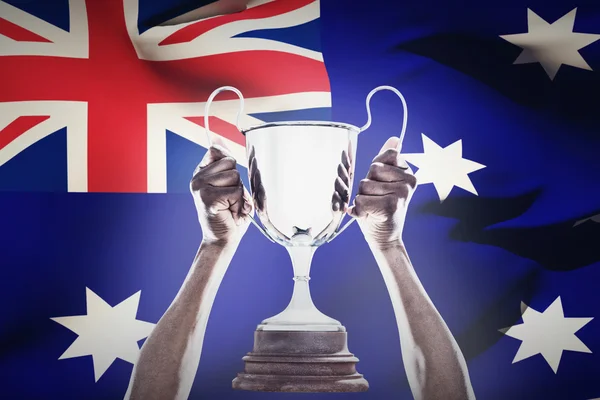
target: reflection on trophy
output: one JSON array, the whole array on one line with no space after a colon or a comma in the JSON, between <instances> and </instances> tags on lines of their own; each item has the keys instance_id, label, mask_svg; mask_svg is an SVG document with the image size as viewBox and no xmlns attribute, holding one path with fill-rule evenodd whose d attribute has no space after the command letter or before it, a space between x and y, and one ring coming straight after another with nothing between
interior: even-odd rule
<instances>
[{"instance_id":1,"label":"reflection on trophy","mask_svg":"<svg viewBox=\"0 0 600 400\"><path fill-rule=\"evenodd\" d=\"M260 224L253 217L252 222L268 239L285 247L291 258L294 275L293 293L288 306L280 313L262 321L254 332L254 348L244 357L245 369L233 381L233 388L243 390L286 392L359 392L368 390L368 383L356 369L357 358L348 350L346 329L340 322L320 312L313 303L309 288L309 273L313 256L318 247L336 238L353 220L340 228L351 194L358 135L371 124L369 102L372 95L382 89L392 90L400 97L406 110L406 104L400 92L390 86L382 86L373 90L367 97L368 122L361 128L341 123L305 121L267 123L240 131L245 135L248 173L255 212ZM215 90L207 101L205 115L205 127L209 135L208 113L211 102L218 93L225 90L234 91L240 99L240 110L238 120L243 110L243 98L238 89L227 86ZM405 117L401 136L401 140L406 126Z\"/></svg>"}]
</instances>

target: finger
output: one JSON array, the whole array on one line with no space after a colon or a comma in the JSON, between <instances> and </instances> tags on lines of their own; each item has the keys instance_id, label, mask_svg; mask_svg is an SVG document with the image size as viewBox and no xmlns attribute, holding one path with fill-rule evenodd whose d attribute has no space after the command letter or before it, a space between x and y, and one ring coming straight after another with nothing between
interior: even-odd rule
<instances>
[{"instance_id":1,"label":"finger","mask_svg":"<svg viewBox=\"0 0 600 400\"><path fill-rule=\"evenodd\" d=\"M375 181L368 179L363 179L359 184L358 190L357 194L364 195L369 195L384 196L390 194L395 194L401 196L405 194L409 190L405 187L408 185L405 181L387 182L383 182Z\"/></svg>"},{"instance_id":2,"label":"finger","mask_svg":"<svg viewBox=\"0 0 600 400\"><path fill-rule=\"evenodd\" d=\"M238 226L242 224L244 217L248 214L244 211L245 207L244 189L243 184L242 186L240 182L239 188L237 194L234 199L229 199L230 206L229 207L229 211L231 212L233 220Z\"/></svg>"},{"instance_id":3,"label":"finger","mask_svg":"<svg viewBox=\"0 0 600 400\"><path fill-rule=\"evenodd\" d=\"M228 156L231 157L231 154L227 148L221 145L217 144L213 144L207 151L196 169L204 168L210 164Z\"/></svg>"},{"instance_id":4,"label":"finger","mask_svg":"<svg viewBox=\"0 0 600 400\"><path fill-rule=\"evenodd\" d=\"M352 168L351 168L353 164L353 156L352 145L352 141L349 141L348 144L348 149L347 154L350 166L349 172L352 173Z\"/></svg>"},{"instance_id":5,"label":"finger","mask_svg":"<svg viewBox=\"0 0 600 400\"><path fill-rule=\"evenodd\" d=\"M264 211L266 204L266 193L264 187L262 183L261 174L257 168L254 177L254 183L253 196L255 200L256 208L261 211Z\"/></svg>"},{"instance_id":6,"label":"finger","mask_svg":"<svg viewBox=\"0 0 600 400\"><path fill-rule=\"evenodd\" d=\"M197 179L198 183L202 186L211 186L215 187L234 186L239 186L241 183L241 179L239 173L236 169L228 170L209 175L202 175Z\"/></svg>"},{"instance_id":7,"label":"finger","mask_svg":"<svg viewBox=\"0 0 600 400\"><path fill-rule=\"evenodd\" d=\"M227 170L231 170L236 168L237 161L231 156L227 156L220 159L204 167L198 166L195 171L192 179L194 179L200 174L207 175Z\"/></svg>"},{"instance_id":8,"label":"finger","mask_svg":"<svg viewBox=\"0 0 600 400\"><path fill-rule=\"evenodd\" d=\"M252 188L256 184L255 180L258 167L256 159L253 156L252 151L249 160L249 164L248 169L249 167L249 172Z\"/></svg>"},{"instance_id":9,"label":"finger","mask_svg":"<svg viewBox=\"0 0 600 400\"><path fill-rule=\"evenodd\" d=\"M342 164L348 172L351 168L351 163L347 153L348 152L344 151L342 153L341 160Z\"/></svg>"},{"instance_id":10,"label":"finger","mask_svg":"<svg viewBox=\"0 0 600 400\"><path fill-rule=\"evenodd\" d=\"M249 164L252 164L254 162L255 158L255 148L256 147L252 146L249 156Z\"/></svg>"},{"instance_id":11,"label":"finger","mask_svg":"<svg viewBox=\"0 0 600 400\"><path fill-rule=\"evenodd\" d=\"M255 159L252 159L248 168L249 170L249 178L252 191L254 192L255 189L259 182L257 180L257 176L259 172L257 163Z\"/></svg>"},{"instance_id":12,"label":"finger","mask_svg":"<svg viewBox=\"0 0 600 400\"><path fill-rule=\"evenodd\" d=\"M342 200L342 201L347 202L349 198L349 189L347 186L340 177L337 177L335 183L335 188L336 194L337 192Z\"/></svg>"},{"instance_id":13,"label":"finger","mask_svg":"<svg viewBox=\"0 0 600 400\"><path fill-rule=\"evenodd\" d=\"M253 207L252 206L252 201L250 193L249 193L245 187L243 187L243 196L244 204L242 209L242 213L245 215L249 215L252 211Z\"/></svg>"},{"instance_id":14,"label":"finger","mask_svg":"<svg viewBox=\"0 0 600 400\"><path fill-rule=\"evenodd\" d=\"M377 155L373 160L374 163L380 163L395 166L403 166L403 170L407 168L403 164L403 160L401 160L400 155L395 149L388 149L383 152Z\"/></svg>"},{"instance_id":15,"label":"finger","mask_svg":"<svg viewBox=\"0 0 600 400\"><path fill-rule=\"evenodd\" d=\"M406 178L412 175L405 170L397 166L395 166L378 162L374 162L370 167L366 178L371 180L385 182L390 182L403 181L411 178Z\"/></svg>"},{"instance_id":16,"label":"finger","mask_svg":"<svg viewBox=\"0 0 600 400\"><path fill-rule=\"evenodd\" d=\"M337 171L338 175L346 185L347 186L349 186L350 178L349 173L343 164L339 164L338 167Z\"/></svg>"},{"instance_id":17,"label":"finger","mask_svg":"<svg viewBox=\"0 0 600 400\"><path fill-rule=\"evenodd\" d=\"M409 168L405 161L401 158L399 153L395 146L399 143L399 139L392 136L384 145L378 155L374 158L372 162L378 162L391 165L398 166L404 169Z\"/></svg>"},{"instance_id":18,"label":"finger","mask_svg":"<svg viewBox=\"0 0 600 400\"><path fill-rule=\"evenodd\" d=\"M348 209L348 214L356 218L363 218L369 215L375 215L379 216L384 215L391 215L397 210L399 199L396 195L390 195L379 196L367 195L357 195L353 206Z\"/></svg>"},{"instance_id":19,"label":"finger","mask_svg":"<svg viewBox=\"0 0 600 400\"><path fill-rule=\"evenodd\" d=\"M213 146L216 146L226 150L227 152L231 152L230 151L225 142L225 141L222 136L218 135L215 135L213 139Z\"/></svg>"},{"instance_id":20,"label":"finger","mask_svg":"<svg viewBox=\"0 0 600 400\"><path fill-rule=\"evenodd\" d=\"M332 197L332 210L335 212L339 211L344 209L344 203L345 203L340 196L338 192L334 192L333 196Z\"/></svg>"},{"instance_id":21,"label":"finger","mask_svg":"<svg viewBox=\"0 0 600 400\"><path fill-rule=\"evenodd\" d=\"M397 137L393 136L387 139L387 140L382 147L379 152L379 154L381 154L390 149L392 149L396 150L400 141L399 137Z\"/></svg>"}]
</instances>

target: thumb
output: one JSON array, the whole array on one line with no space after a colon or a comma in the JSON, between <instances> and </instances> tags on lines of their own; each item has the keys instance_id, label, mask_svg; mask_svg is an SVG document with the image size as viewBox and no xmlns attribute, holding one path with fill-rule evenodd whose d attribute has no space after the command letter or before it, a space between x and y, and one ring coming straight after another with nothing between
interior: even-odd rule
<instances>
[{"instance_id":1,"label":"thumb","mask_svg":"<svg viewBox=\"0 0 600 400\"><path fill-rule=\"evenodd\" d=\"M400 141L399 137L391 136L385 143L382 147L379 153L379 155L385 152L386 150L391 149L395 149L397 148Z\"/></svg>"},{"instance_id":2,"label":"thumb","mask_svg":"<svg viewBox=\"0 0 600 400\"><path fill-rule=\"evenodd\" d=\"M222 148L223 149L229 151L229 149L226 144L222 137L219 135L214 135L213 140L213 146Z\"/></svg>"},{"instance_id":3,"label":"thumb","mask_svg":"<svg viewBox=\"0 0 600 400\"><path fill-rule=\"evenodd\" d=\"M231 156L231 152L225 144L225 142L218 136L213 139L211 147L209 147L203 158L197 168L202 168L227 156Z\"/></svg>"},{"instance_id":4,"label":"thumb","mask_svg":"<svg viewBox=\"0 0 600 400\"><path fill-rule=\"evenodd\" d=\"M358 219L363 215L359 215L359 214L356 209L356 206L354 205L347 208L346 213L351 217L357 219Z\"/></svg>"}]
</instances>

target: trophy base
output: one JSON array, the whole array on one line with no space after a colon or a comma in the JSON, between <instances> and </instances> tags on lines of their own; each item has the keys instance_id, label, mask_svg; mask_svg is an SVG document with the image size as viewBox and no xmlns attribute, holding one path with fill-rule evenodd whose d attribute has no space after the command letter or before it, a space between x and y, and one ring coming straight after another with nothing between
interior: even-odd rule
<instances>
[{"instance_id":1,"label":"trophy base","mask_svg":"<svg viewBox=\"0 0 600 400\"><path fill-rule=\"evenodd\" d=\"M233 389L240 390L271 392L363 392L368 390L369 384L356 370L356 364L359 360L347 349L347 332L283 331L256 331L254 335L254 349L243 358L245 364L244 373L239 373L232 383Z\"/></svg>"}]
</instances>

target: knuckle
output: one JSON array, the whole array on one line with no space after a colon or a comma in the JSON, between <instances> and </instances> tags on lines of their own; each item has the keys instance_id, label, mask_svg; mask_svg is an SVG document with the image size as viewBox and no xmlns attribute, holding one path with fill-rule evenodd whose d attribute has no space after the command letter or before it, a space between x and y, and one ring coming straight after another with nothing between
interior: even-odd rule
<instances>
[{"instance_id":1,"label":"knuckle","mask_svg":"<svg viewBox=\"0 0 600 400\"><path fill-rule=\"evenodd\" d=\"M231 168L235 168L236 164L236 159L231 156L227 156L223 158L219 161L227 165Z\"/></svg>"},{"instance_id":2,"label":"knuckle","mask_svg":"<svg viewBox=\"0 0 600 400\"><path fill-rule=\"evenodd\" d=\"M199 191L202 185L202 184L201 180L199 176L196 176L190 180L189 186L191 191L194 192Z\"/></svg>"},{"instance_id":3,"label":"knuckle","mask_svg":"<svg viewBox=\"0 0 600 400\"><path fill-rule=\"evenodd\" d=\"M232 169L230 173L232 177L236 179L241 181L241 176L238 170L236 169Z\"/></svg>"},{"instance_id":4,"label":"knuckle","mask_svg":"<svg viewBox=\"0 0 600 400\"><path fill-rule=\"evenodd\" d=\"M413 190L417 185L417 179L415 175L410 173L405 173L404 179L407 185L410 186Z\"/></svg>"},{"instance_id":5,"label":"knuckle","mask_svg":"<svg viewBox=\"0 0 600 400\"><path fill-rule=\"evenodd\" d=\"M385 165L383 163L379 162L375 162L371 164L370 171L368 172L370 172L372 176L377 176L381 174L385 169Z\"/></svg>"},{"instance_id":6,"label":"knuckle","mask_svg":"<svg viewBox=\"0 0 600 400\"><path fill-rule=\"evenodd\" d=\"M360 194L357 194L354 201L356 206L358 207L362 207L363 206L365 201L365 197Z\"/></svg>"},{"instance_id":7,"label":"knuckle","mask_svg":"<svg viewBox=\"0 0 600 400\"><path fill-rule=\"evenodd\" d=\"M359 185L358 189L359 193L363 193L364 191L368 189L368 186L371 181L368 179L362 179L359 183Z\"/></svg>"},{"instance_id":8,"label":"knuckle","mask_svg":"<svg viewBox=\"0 0 600 400\"><path fill-rule=\"evenodd\" d=\"M383 154L385 158L395 158L398 154L397 150L393 148L388 148Z\"/></svg>"}]
</instances>

